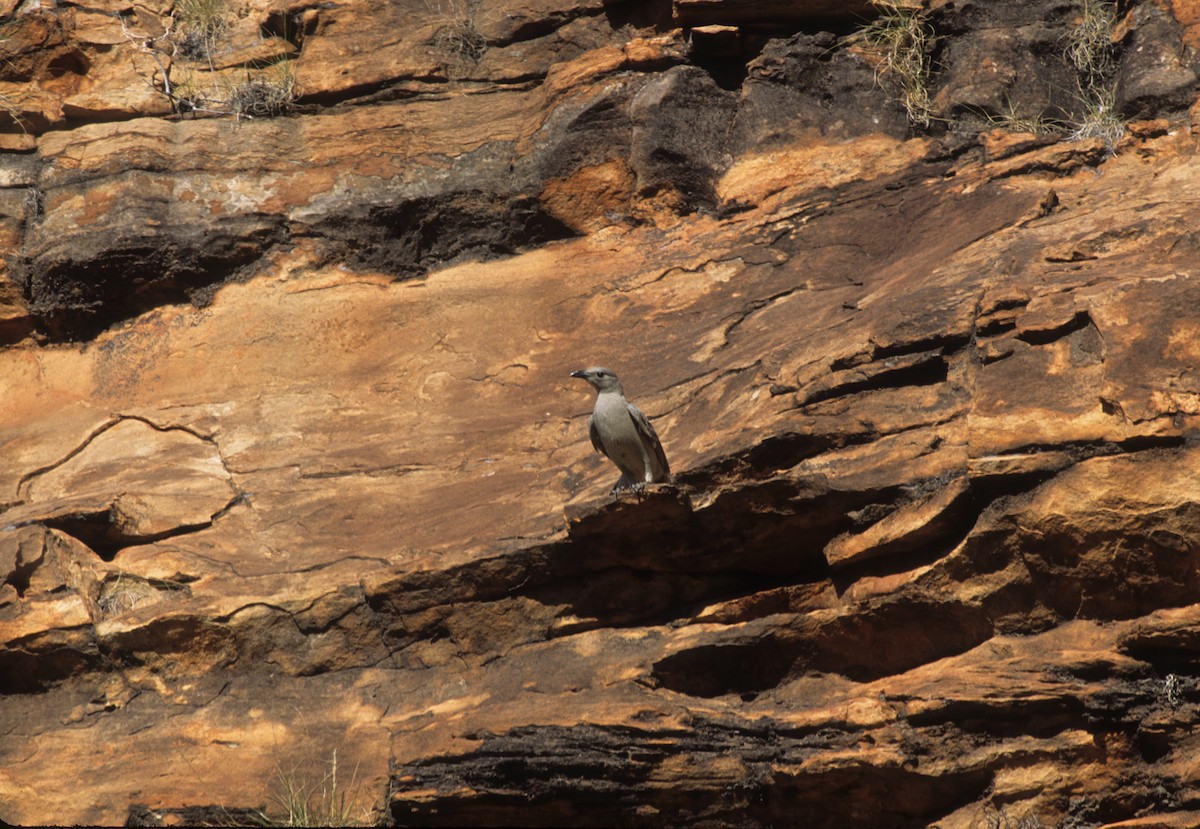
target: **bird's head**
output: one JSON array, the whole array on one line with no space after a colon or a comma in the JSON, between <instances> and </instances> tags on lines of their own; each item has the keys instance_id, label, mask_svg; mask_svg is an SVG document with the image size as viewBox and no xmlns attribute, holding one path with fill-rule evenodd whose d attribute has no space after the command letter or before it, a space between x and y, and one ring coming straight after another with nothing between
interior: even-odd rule
<instances>
[{"instance_id":1,"label":"bird's head","mask_svg":"<svg viewBox=\"0 0 1200 829\"><path fill-rule=\"evenodd\" d=\"M572 372L570 376L584 379L600 392L615 390L621 393L621 384L615 373L604 367L594 367Z\"/></svg>"}]
</instances>

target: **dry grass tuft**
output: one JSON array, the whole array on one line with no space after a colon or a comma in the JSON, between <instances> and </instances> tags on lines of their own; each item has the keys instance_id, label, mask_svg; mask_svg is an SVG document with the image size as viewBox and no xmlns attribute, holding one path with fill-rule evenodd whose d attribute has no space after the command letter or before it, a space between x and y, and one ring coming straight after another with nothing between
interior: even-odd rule
<instances>
[{"instance_id":1,"label":"dry grass tuft","mask_svg":"<svg viewBox=\"0 0 1200 829\"><path fill-rule=\"evenodd\" d=\"M900 100L912 125L927 128L932 120L929 86L931 68L930 53L935 34L922 9L903 6L896 0L870 0L881 14L862 31L867 47L878 54L880 62L876 72L876 80L880 85L891 84L897 88Z\"/></svg>"},{"instance_id":2,"label":"dry grass tuft","mask_svg":"<svg viewBox=\"0 0 1200 829\"><path fill-rule=\"evenodd\" d=\"M279 823L262 814L264 825L305 827L332 826L363 826L371 824L371 809L363 806L361 788L357 781L357 768L351 776L348 787L339 781L337 751L333 749L329 770L317 781L305 781L295 768L288 773L280 769L278 777L278 792L274 798L285 815Z\"/></svg>"},{"instance_id":3,"label":"dry grass tuft","mask_svg":"<svg viewBox=\"0 0 1200 829\"><path fill-rule=\"evenodd\" d=\"M1119 114L1116 107L1117 97L1116 83L1113 77L1117 65L1112 33L1116 24L1116 4L1110 0L1083 0L1081 20L1070 34L1065 52L1067 58L1079 73L1077 97L1084 113L1069 136L1073 140L1099 137L1103 139L1109 152L1113 153L1117 144L1127 130L1127 120Z\"/></svg>"},{"instance_id":4,"label":"dry grass tuft","mask_svg":"<svg viewBox=\"0 0 1200 829\"><path fill-rule=\"evenodd\" d=\"M435 33L433 42L435 47L449 56L460 71L478 64L488 50L487 41L479 31L476 22L476 17L480 0L449 0L448 5L444 6L440 3L429 8L445 22Z\"/></svg>"},{"instance_id":5,"label":"dry grass tuft","mask_svg":"<svg viewBox=\"0 0 1200 829\"><path fill-rule=\"evenodd\" d=\"M175 38L175 44L179 54L186 58L201 61L210 61L219 43L223 38L229 26L231 14L227 5L227 0L177 0L175 8L177 30Z\"/></svg>"},{"instance_id":6,"label":"dry grass tuft","mask_svg":"<svg viewBox=\"0 0 1200 829\"><path fill-rule=\"evenodd\" d=\"M1028 133L1039 136L1047 135L1064 131L1062 123L1048 117L1043 112L1032 115L1023 115L1019 113L1011 100L1006 98L1003 110L995 114L985 114L984 119L989 128L996 128L1015 133Z\"/></svg>"},{"instance_id":7,"label":"dry grass tuft","mask_svg":"<svg viewBox=\"0 0 1200 829\"><path fill-rule=\"evenodd\" d=\"M285 114L291 110L296 99L294 76L290 61L283 61L253 76L248 74L244 81L233 86L227 94L225 103L232 114L239 118L271 117Z\"/></svg>"},{"instance_id":8,"label":"dry grass tuft","mask_svg":"<svg viewBox=\"0 0 1200 829\"><path fill-rule=\"evenodd\" d=\"M1090 81L1097 82L1102 81L1112 73L1115 58L1112 36L1116 20L1116 6L1111 0L1083 0L1083 16L1080 22L1070 34L1066 55L1074 67Z\"/></svg>"}]
</instances>

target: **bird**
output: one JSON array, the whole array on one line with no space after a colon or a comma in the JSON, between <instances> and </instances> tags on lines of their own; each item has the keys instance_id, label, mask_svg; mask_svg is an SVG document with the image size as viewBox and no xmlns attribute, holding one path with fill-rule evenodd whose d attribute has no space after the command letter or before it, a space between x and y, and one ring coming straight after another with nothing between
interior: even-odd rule
<instances>
[{"instance_id":1,"label":"bird","mask_svg":"<svg viewBox=\"0 0 1200 829\"><path fill-rule=\"evenodd\" d=\"M626 489L641 489L646 484L669 480L670 474L669 465L657 434L646 416L638 407L626 400L620 381L615 373L604 367L594 367L571 372L570 376L583 379L598 391L593 411L588 421L589 434L594 449L608 458L616 465L622 474L612 489L613 493Z\"/></svg>"}]
</instances>

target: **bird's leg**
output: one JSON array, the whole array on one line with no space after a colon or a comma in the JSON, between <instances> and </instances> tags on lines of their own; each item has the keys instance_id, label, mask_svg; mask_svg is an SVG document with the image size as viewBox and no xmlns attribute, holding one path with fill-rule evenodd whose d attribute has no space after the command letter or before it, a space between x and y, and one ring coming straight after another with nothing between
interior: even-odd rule
<instances>
[{"instance_id":1,"label":"bird's leg","mask_svg":"<svg viewBox=\"0 0 1200 829\"><path fill-rule=\"evenodd\" d=\"M636 486L631 478L627 474L623 473L618 479L609 494L615 494L624 490L634 488Z\"/></svg>"}]
</instances>

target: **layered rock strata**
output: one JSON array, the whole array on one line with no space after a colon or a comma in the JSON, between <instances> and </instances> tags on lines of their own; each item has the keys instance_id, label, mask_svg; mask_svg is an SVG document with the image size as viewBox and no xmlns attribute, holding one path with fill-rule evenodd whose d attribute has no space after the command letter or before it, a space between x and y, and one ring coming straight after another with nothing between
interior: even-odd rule
<instances>
[{"instance_id":1,"label":"layered rock strata","mask_svg":"<svg viewBox=\"0 0 1200 829\"><path fill-rule=\"evenodd\" d=\"M7 2L0 103L10 122L0 157L0 229L7 253L0 291L0 735L0 819L11 824L241 822L284 815L292 792L331 821L428 825L1193 826L1200 821L1196 657L1200 653L1197 262L1196 20L1192 4L1144 1L1114 8L1094 79L1068 53L1094 3L930 3L916 18L929 31L928 126L916 126L866 25L879 8L725 2L492 4L244 2L207 30L179 4ZM612 471L587 443L588 395L567 372L597 362L615 367L664 440L676 482L611 499ZM1089 121L1088 89L1111 92L1116 132ZM266 115L258 97L272 83L295 98Z\"/></svg>"}]
</instances>

